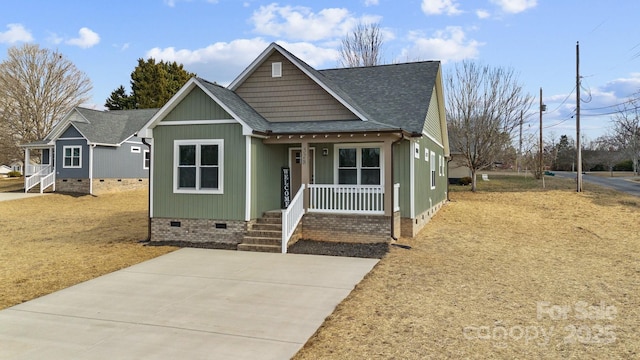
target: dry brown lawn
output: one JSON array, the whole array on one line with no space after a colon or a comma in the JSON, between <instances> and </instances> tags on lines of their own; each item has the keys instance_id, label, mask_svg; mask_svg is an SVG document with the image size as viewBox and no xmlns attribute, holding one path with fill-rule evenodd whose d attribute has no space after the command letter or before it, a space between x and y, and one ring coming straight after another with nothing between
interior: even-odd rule
<instances>
[{"instance_id":1,"label":"dry brown lawn","mask_svg":"<svg viewBox=\"0 0 640 360\"><path fill-rule=\"evenodd\" d=\"M147 237L147 191L129 191L103 195L74 197L69 195L51 194L45 196L0 202L0 228L2 232L0 239L0 309L20 303L172 251L170 247L146 247L138 242ZM1 186L8 186L9 180L3 180Z\"/></svg>"},{"instance_id":2,"label":"dry brown lawn","mask_svg":"<svg viewBox=\"0 0 640 360\"><path fill-rule=\"evenodd\" d=\"M400 239L401 243L411 245L412 249L393 248L339 306L294 359L517 359L631 359L640 357L640 199L585 184L586 193L575 193L571 180L547 178L547 191L540 191L540 182L512 177L494 178L489 182L479 182L479 193L451 192L452 201L440 210L416 239Z\"/></svg>"}]
</instances>

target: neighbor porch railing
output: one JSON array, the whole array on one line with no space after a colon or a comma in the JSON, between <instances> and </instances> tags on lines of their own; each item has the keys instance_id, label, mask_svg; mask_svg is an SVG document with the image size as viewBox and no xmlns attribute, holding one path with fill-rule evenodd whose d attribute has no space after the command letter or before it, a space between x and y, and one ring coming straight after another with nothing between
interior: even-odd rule
<instances>
[{"instance_id":1,"label":"neighbor porch railing","mask_svg":"<svg viewBox=\"0 0 640 360\"><path fill-rule=\"evenodd\" d=\"M25 173L25 193L40 183L40 193L47 187L52 185L55 181L55 173L51 165L37 165L39 169L38 171L27 177ZM31 167L35 167L35 165L28 165Z\"/></svg>"},{"instance_id":2,"label":"neighbor porch railing","mask_svg":"<svg viewBox=\"0 0 640 360\"><path fill-rule=\"evenodd\" d=\"M282 237L281 252L286 255L289 240L293 234L297 226L304 214L304 195L303 197L305 186L303 184L286 209L282 210Z\"/></svg>"},{"instance_id":3,"label":"neighbor porch railing","mask_svg":"<svg viewBox=\"0 0 640 360\"><path fill-rule=\"evenodd\" d=\"M339 213L384 215L384 187L379 185L342 185L320 184L309 184L309 212Z\"/></svg>"},{"instance_id":4,"label":"neighbor porch railing","mask_svg":"<svg viewBox=\"0 0 640 360\"><path fill-rule=\"evenodd\" d=\"M51 165L47 164L29 164L31 165L27 165L24 167L25 173L24 171L24 176L27 176L34 175L43 171L44 170L46 170L45 173L49 173L50 171Z\"/></svg>"}]
</instances>

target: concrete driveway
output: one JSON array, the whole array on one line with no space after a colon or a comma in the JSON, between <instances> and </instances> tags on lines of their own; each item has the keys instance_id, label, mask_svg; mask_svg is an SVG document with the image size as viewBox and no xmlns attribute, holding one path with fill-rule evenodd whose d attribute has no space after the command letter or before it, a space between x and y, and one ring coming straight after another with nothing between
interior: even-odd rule
<instances>
[{"instance_id":1,"label":"concrete driveway","mask_svg":"<svg viewBox=\"0 0 640 360\"><path fill-rule=\"evenodd\" d=\"M334 310L379 260L327 256L258 253L186 248L10 308L0 311L0 359L290 359Z\"/></svg>"},{"instance_id":2,"label":"concrete driveway","mask_svg":"<svg viewBox=\"0 0 640 360\"><path fill-rule=\"evenodd\" d=\"M46 195L47 194L34 193L12 192L0 192L0 201L16 200L21 199L38 196Z\"/></svg>"}]
</instances>

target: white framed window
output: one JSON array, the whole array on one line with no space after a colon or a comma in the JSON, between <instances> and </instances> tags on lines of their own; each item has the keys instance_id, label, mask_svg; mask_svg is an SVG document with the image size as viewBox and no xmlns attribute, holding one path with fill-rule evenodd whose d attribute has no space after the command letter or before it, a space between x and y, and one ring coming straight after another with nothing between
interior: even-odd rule
<instances>
[{"instance_id":1,"label":"white framed window","mask_svg":"<svg viewBox=\"0 0 640 360\"><path fill-rule=\"evenodd\" d=\"M414 145L414 155L416 159L420 159L420 145L417 141Z\"/></svg>"},{"instance_id":2,"label":"white framed window","mask_svg":"<svg viewBox=\"0 0 640 360\"><path fill-rule=\"evenodd\" d=\"M441 155L439 155L439 174L440 176L444 176L444 157Z\"/></svg>"},{"instance_id":3,"label":"white framed window","mask_svg":"<svg viewBox=\"0 0 640 360\"><path fill-rule=\"evenodd\" d=\"M131 146L131 153L139 153L141 152L141 148L138 146Z\"/></svg>"},{"instance_id":4,"label":"white framed window","mask_svg":"<svg viewBox=\"0 0 640 360\"><path fill-rule=\"evenodd\" d=\"M223 177L224 139L215 139L213 140L174 140L174 193L198 193L223 194Z\"/></svg>"},{"instance_id":5,"label":"white framed window","mask_svg":"<svg viewBox=\"0 0 640 360\"><path fill-rule=\"evenodd\" d=\"M280 62L273 62L272 65L272 77L276 78L277 77L282 77L282 63Z\"/></svg>"},{"instance_id":6,"label":"white framed window","mask_svg":"<svg viewBox=\"0 0 640 360\"><path fill-rule=\"evenodd\" d=\"M148 150L144 150L143 155L143 169L149 169L150 167L150 151Z\"/></svg>"},{"instance_id":7,"label":"white framed window","mask_svg":"<svg viewBox=\"0 0 640 360\"><path fill-rule=\"evenodd\" d=\"M63 168L82 168L82 146L63 146Z\"/></svg>"},{"instance_id":8,"label":"white framed window","mask_svg":"<svg viewBox=\"0 0 640 360\"><path fill-rule=\"evenodd\" d=\"M436 181L435 156L435 152L430 152L430 171L431 175L430 177L431 189L435 189L436 185Z\"/></svg>"},{"instance_id":9,"label":"white framed window","mask_svg":"<svg viewBox=\"0 0 640 360\"><path fill-rule=\"evenodd\" d=\"M377 144L359 144L355 145L349 144L336 145L335 158L336 169L335 176L335 184L342 184L365 185L382 185L382 167L383 159L382 148Z\"/></svg>"}]
</instances>

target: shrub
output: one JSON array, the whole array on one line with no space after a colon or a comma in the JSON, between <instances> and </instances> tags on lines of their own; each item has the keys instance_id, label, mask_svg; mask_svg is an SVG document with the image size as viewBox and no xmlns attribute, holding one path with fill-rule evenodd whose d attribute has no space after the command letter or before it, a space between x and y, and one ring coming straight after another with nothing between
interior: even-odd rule
<instances>
[{"instance_id":1,"label":"shrub","mask_svg":"<svg viewBox=\"0 0 640 360\"><path fill-rule=\"evenodd\" d=\"M7 173L8 177L20 177L23 175L18 171L12 171Z\"/></svg>"},{"instance_id":2,"label":"shrub","mask_svg":"<svg viewBox=\"0 0 640 360\"><path fill-rule=\"evenodd\" d=\"M458 181L459 185L463 185L464 186L468 185L472 183L472 181L471 177L463 177Z\"/></svg>"}]
</instances>

